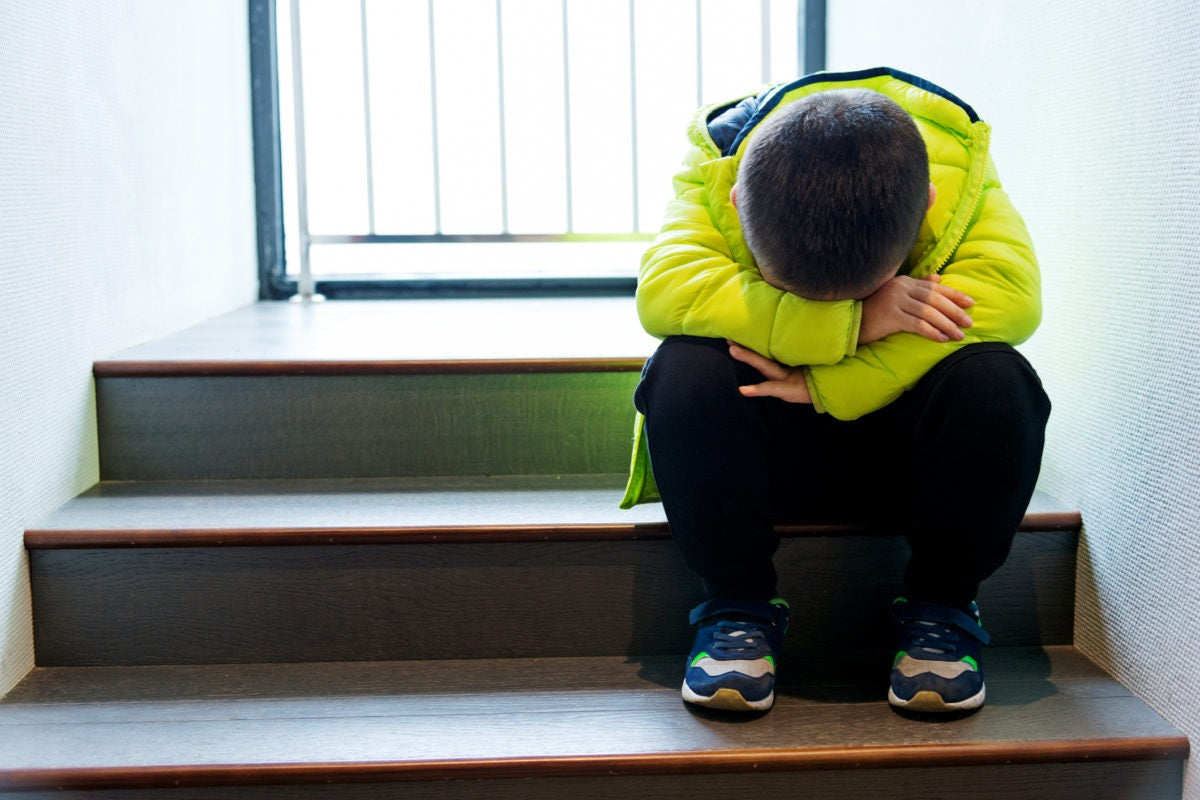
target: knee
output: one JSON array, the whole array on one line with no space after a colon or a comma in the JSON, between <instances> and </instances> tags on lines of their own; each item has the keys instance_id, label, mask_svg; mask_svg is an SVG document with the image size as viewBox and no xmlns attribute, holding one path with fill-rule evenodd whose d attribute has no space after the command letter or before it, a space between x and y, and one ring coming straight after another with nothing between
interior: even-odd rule
<instances>
[{"instance_id":1,"label":"knee","mask_svg":"<svg viewBox=\"0 0 1200 800\"><path fill-rule=\"evenodd\" d=\"M635 397L635 402L639 410L646 414L649 407L670 414L675 406L694 403L696 396L713 397L722 392L737 391L736 362L729 356L727 346L722 340L678 335L664 341L646 363Z\"/></svg>"},{"instance_id":2,"label":"knee","mask_svg":"<svg viewBox=\"0 0 1200 800\"><path fill-rule=\"evenodd\" d=\"M939 392L949 394L948 401L956 405L964 405L997 421L1008 420L1017 424L1044 427L1050 412L1050 401L1034 368L1021 354L1009 345L994 343L983 343L964 347L938 365L930 376L934 378Z\"/></svg>"}]
</instances>

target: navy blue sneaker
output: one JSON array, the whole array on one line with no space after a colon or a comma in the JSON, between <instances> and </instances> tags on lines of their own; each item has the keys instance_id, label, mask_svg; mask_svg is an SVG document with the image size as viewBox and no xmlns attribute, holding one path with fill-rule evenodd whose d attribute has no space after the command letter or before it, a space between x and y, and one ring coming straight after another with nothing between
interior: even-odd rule
<instances>
[{"instance_id":1,"label":"navy blue sneaker","mask_svg":"<svg viewBox=\"0 0 1200 800\"><path fill-rule=\"evenodd\" d=\"M927 602L911 602L902 597L893 602L892 613L897 646L888 698L891 706L912 711L935 712L968 711L982 707L986 695L980 653L990 638L982 626L977 605L972 601L968 612L953 607Z\"/></svg>"},{"instance_id":2,"label":"navy blue sneaker","mask_svg":"<svg viewBox=\"0 0 1200 800\"><path fill-rule=\"evenodd\" d=\"M773 706L777 657L782 649L790 610L785 600L777 599L768 602L712 599L693 608L689 618L692 625L700 625L689 658L682 690L683 699L690 703L716 709L740 711L766 711Z\"/></svg>"}]
</instances>

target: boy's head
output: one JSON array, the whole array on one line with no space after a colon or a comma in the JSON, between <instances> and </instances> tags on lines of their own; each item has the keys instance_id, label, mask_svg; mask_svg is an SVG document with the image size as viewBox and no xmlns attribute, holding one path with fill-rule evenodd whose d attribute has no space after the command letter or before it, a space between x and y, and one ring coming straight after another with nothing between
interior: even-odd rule
<instances>
[{"instance_id":1,"label":"boy's head","mask_svg":"<svg viewBox=\"0 0 1200 800\"><path fill-rule=\"evenodd\" d=\"M926 147L912 119L898 104L881 94L865 90L835 90L813 94L779 110L753 134L741 162L733 197L749 246L765 279L774 285L811 299L863 298L895 275L914 243L926 211L932 200Z\"/></svg>"}]
</instances>

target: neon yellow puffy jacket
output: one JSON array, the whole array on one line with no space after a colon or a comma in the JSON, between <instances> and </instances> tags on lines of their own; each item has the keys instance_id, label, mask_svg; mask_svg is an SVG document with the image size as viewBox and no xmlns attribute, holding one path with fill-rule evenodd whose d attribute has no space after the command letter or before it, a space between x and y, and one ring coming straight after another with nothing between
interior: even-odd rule
<instances>
[{"instance_id":1,"label":"neon yellow puffy jacket","mask_svg":"<svg viewBox=\"0 0 1200 800\"><path fill-rule=\"evenodd\" d=\"M662 229L643 257L637 289L637 309L644 328L658 338L681 334L732 339L786 365L803 365L816 409L847 421L884 407L914 385L937 362L964 345L987 340L1018 344L1032 335L1041 319L1040 277L1027 227L1003 190L988 151L990 127L956 96L926 81L887 67L851 73L819 73L731 102L700 108L687 132L693 146L674 181L675 199L668 205ZM912 115L927 146L937 198L901 271L918 278L940 271L944 283L971 296L976 302L969 312L975 322L961 342L938 343L910 333L897 333L869 345L857 346L861 301L810 301L775 288L763 280L746 245L737 214L728 197L752 129L779 108L811 93L840 88L866 88L889 96ZM621 507L657 499L640 414L637 418L630 481ZM739 119L730 109L744 111L746 122L722 151L709 126L715 120Z\"/></svg>"}]
</instances>

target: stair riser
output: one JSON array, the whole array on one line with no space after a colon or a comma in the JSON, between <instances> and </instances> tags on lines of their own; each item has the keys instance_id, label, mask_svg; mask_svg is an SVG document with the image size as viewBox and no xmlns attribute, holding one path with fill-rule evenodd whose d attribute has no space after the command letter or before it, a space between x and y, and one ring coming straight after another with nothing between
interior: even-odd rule
<instances>
[{"instance_id":1,"label":"stair riser","mask_svg":"<svg viewBox=\"0 0 1200 800\"><path fill-rule=\"evenodd\" d=\"M700 597L695 579L683 568L670 540L645 541L111 549L30 551L38 660L40 666L280 662L673 654L688 651L687 611ZM907 548L901 536L857 536L785 538L778 556L781 591L794 603L789 649L862 649L886 642L886 606L899 591ZM985 586L979 598L996 645L1071 644L1076 534L1071 532L1019 533L1009 562ZM859 630L866 639L848 638L848 632Z\"/></svg>"},{"instance_id":2,"label":"stair riser","mask_svg":"<svg viewBox=\"0 0 1200 800\"><path fill-rule=\"evenodd\" d=\"M977 800L1154 800L1182 797L1183 766L1181 761L1117 762L893 769L869 769L798 772L762 772L749 776L742 774L699 774L483 780L455 780L403 783L365 783L318 785L197 787L184 790L189 800L278 800L285 797L312 800L377 800L400 797L406 800L557 800L609 800L622 797L631 800L688 800L697 796L746 795L777 797L818 797L824 800L859 800L885 797L891 800L927 800L931 797L968 796ZM155 789L137 790L124 789L103 791L29 792L18 795L29 800L94 800L174 797L180 790ZM931 787L946 787L946 793L931 793Z\"/></svg>"},{"instance_id":3,"label":"stair riser","mask_svg":"<svg viewBox=\"0 0 1200 800\"><path fill-rule=\"evenodd\" d=\"M637 372L583 372L577 373L272 376L141 378L102 378L97 380L101 477L107 480L177 480L239 478L368 477L619 472L627 467L633 418L632 394L638 380Z\"/></svg>"}]
</instances>

